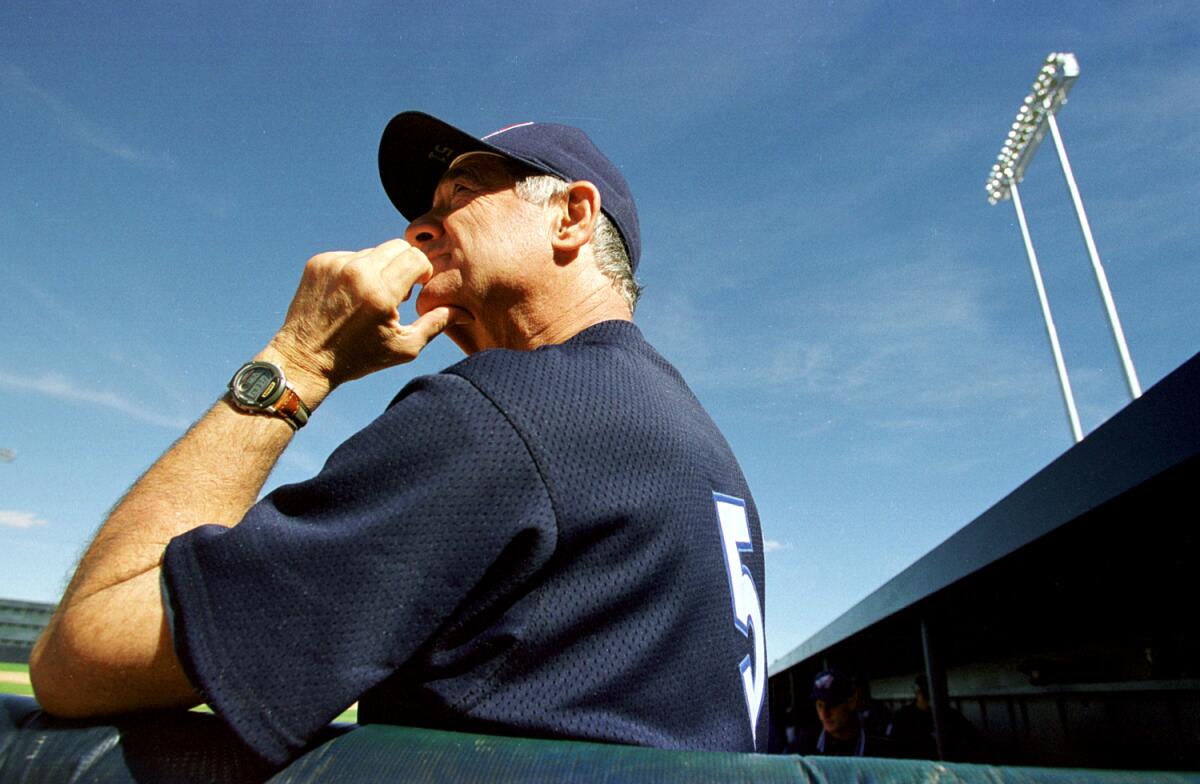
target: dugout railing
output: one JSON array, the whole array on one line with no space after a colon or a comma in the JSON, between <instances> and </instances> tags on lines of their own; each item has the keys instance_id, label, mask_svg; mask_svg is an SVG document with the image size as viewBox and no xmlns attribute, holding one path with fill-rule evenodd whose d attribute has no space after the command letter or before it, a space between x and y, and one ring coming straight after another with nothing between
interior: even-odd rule
<instances>
[{"instance_id":1,"label":"dugout railing","mask_svg":"<svg viewBox=\"0 0 1200 784\"><path fill-rule=\"evenodd\" d=\"M685 752L594 743L496 737L383 725L330 727L311 749L281 771L267 769L244 748L216 716L192 712L141 714L87 722L59 720L42 713L33 699L0 694L0 784L74 784L78 782L269 782L298 784L309 782L616 782L818 782L827 784L885 782L1045 782L1049 783L1200 782L1198 773L1000 767L888 759L781 756L711 752Z\"/></svg>"}]
</instances>

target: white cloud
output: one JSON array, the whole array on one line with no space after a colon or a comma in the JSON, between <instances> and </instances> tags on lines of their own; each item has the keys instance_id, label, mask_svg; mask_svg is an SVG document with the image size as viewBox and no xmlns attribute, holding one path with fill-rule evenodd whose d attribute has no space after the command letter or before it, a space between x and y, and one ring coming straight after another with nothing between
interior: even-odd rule
<instances>
[{"instance_id":1,"label":"white cloud","mask_svg":"<svg viewBox=\"0 0 1200 784\"><path fill-rule=\"evenodd\" d=\"M780 550L792 548L790 544L781 542L777 540L768 539L764 539L764 552L768 553Z\"/></svg>"},{"instance_id":2,"label":"white cloud","mask_svg":"<svg viewBox=\"0 0 1200 784\"><path fill-rule=\"evenodd\" d=\"M31 98L50 116L60 121L68 134L84 145L102 153L142 168L165 170L176 169L177 163L167 152L155 152L138 148L126 142L86 117L78 110L62 99L34 83L21 67L0 61L0 87L5 91L16 92Z\"/></svg>"},{"instance_id":3,"label":"white cloud","mask_svg":"<svg viewBox=\"0 0 1200 784\"><path fill-rule=\"evenodd\" d=\"M15 510L6 510L0 509L0 527L23 528L30 528L47 524L47 521L36 516L34 513Z\"/></svg>"},{"instance_id":4,"label":"white cloud","mask_svg":"<svg viewBox=\"0 0 1200 784\"><path fill-rule=\"evenodd\" d=\"M66 377L54 374L46 374L36 377L24 377L0 371L0 386L28 390L63 400L100 406L119 412L137 420L161 427L177 430L187 429L190 422L184 419L165 416L111 392L93 391L72 383Z\"/></svg>"}]
</instances>

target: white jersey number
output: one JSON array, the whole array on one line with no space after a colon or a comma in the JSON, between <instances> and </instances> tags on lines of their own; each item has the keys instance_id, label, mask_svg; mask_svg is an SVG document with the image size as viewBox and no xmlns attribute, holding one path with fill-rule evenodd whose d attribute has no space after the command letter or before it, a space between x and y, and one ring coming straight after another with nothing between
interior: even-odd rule
<instances>
[{"instance_id":1,"label":"white jersey number","mask_svg":"<svg viewBox=\"0 0 1200 784\"><path fill-rule=\"evenodd\" d=\"M753 552L745 501L741 499L713 492L729 581L735 626L744 635L753 640L753 660L748 653L739 664L752 735L756 743L756 729L765 694L766 677L765 658L765 638L761 602L749 569L741 560L741 553Z\"/></svg>"}]
</instances>

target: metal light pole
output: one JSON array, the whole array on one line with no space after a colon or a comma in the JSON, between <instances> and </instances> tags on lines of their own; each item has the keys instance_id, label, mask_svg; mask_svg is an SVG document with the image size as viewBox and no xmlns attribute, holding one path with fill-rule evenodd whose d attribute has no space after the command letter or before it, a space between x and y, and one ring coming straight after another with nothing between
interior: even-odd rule
<instances>
[{"instance_id":1,"label":"metal light pole","mask_svg":"<svg viewBox=\"0 0 1200 784\"><path fill-rule=\"evenodd\" d=\"M1050 53L1018 112L989 176L986 187L990 204L994 205L1007 198L1012 198L1025 244L1059 377L1060 385L1075 441L1083 440L1074 400L1017 187L1047 131L1052 133L1080 226L1123 365L1132 399L1139 398L1141 391L1106 279L1054 116L1067 99L1067 94L1079 75L1079 66L1073 53Z\"/></svg>"},{"instance_id":2,"label":"metal light pole","mask_svg":"<svg viewBox=\"0 0 1200 784\"><path fill-rule=\"evenodd\" d=\"M1014 181L1010 187L1013 201L1040 303L1048 336L1050 342L1066 410L1074 439L1077 444L1083 437L1077 410L1048 301L1036 255L1028 229L1018 190Z\"/></svg>"},{"instance_id":3,"label":"metal light pole","mask_svg":"<svg viewBox=\"0 0 1200 784\"><path fill-rule=\"evenodd\" d=\"M1054 140L1065 179L1073 201L1080 227L1102 298L1104 302L1116 345L1121 359L1132 400L1141 396L1141 389L1126 342L1109 286L1091 231L1090 227L1058 127L1055 116L1051 113L1047 115L1047 121Z\"/></svg>"}]
</instances>

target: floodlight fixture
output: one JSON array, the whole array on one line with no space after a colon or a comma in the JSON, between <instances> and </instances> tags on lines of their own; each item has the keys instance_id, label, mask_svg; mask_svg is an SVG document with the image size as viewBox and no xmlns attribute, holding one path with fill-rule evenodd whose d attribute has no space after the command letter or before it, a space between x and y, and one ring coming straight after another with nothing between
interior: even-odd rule
<instances>
[{"instance_id":1,"label":"floodlight fixture","mask_svg":"<svg viewBox=\"0 0 1200 784\"><path fill-rule=\"evenodd\" d=\"M1141 390L1119 319L1055 117L1080 73L1078 62L1072 53L1051 53L1045 60L1007 133L1000 152L990 171L986 185L989 202L994 205L1006 199L1013 200L1038 294L1059 377L1060 385L1075 441L1083 440L1076 408L1036 257L1021 203L1018 186L1038 147L1048 131L1052 134L1094 273L1107 313L1132 399L1141 396Z\"/></svg>"},{"instance_id":2,"label":"floodlight fixture","mask_svg":"<svg viewBox=\"0 0 1200 784\"><path fill-rule=\"evenodd\" d=\"M1010 186L1022 181L1025 170L1048 130L1053 116L1066 101L1068 93L1079 75L1079 65L1072 53L1050 53L1044 63L1017 113L989 175L986 186L989 200L992 205L1011 197Z\"/></svg>"}]
</instances>

